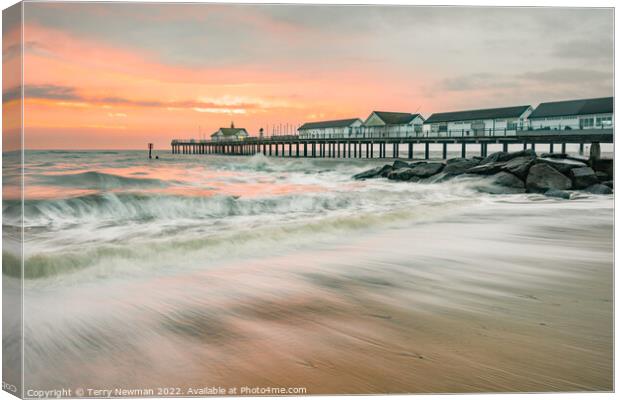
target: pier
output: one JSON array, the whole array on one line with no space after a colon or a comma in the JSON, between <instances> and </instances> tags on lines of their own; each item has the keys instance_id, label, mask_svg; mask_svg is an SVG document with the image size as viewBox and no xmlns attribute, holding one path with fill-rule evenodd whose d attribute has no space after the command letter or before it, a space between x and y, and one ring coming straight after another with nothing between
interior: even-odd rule
<instances>
[{"instance_id":1,"label":"pier","mask_svg":"<svg viewBox=\"0 0 620 400\"><path fill-rule=\"evenodd\" d=\"M457 146L464 158L472 146L478 147L480 156L486 157L489 144L500 144L503 151L519 146L535 149L538 144L548 145L550 152L566 153L566 144L579 144L581 154L586 144L613 143L613 127L603 129L543 130L525 130L519 131L489 130L478 136L467 136L459 132L448 132L437 134L422 134L418 136L396 137L345 137L301 138L296 135L261 137L248 137L241 140L221 140L213 141L189 139L173 139L171 145L173 154L232 155L252 155L260 153L266 156L300 158L385 158L430 159L430 144L441 144L443 160L447 158L448 150Z\"/></svg>"}]
</instances>

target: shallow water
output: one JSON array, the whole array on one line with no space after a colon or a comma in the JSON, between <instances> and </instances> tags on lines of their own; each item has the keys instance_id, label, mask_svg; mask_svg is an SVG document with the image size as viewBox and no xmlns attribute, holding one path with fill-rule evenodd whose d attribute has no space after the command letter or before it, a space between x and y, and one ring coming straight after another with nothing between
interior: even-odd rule
<instances>
[{"instance_id":1,"label":"shallow water","mask_svg":"<svg viewBox=\"0 0 620 400\"><path fill-rule=\"evenodd\" d=\"M25 218L25 379L35 388L68 387L178 387L186 394L189 387L250 385L305 387L309 393L341 393L610 390L612 369L612 196L582 195L570 202L529 194L495 196L481 191L485 183L471 178L436 184L390 182L386 180L354 181L349 177L379 162L364 160L320 160L249 157L189 156L162 154L159 160L146 160L143 152L32 152L27 154ZM4 200L4 227L19 224L19 200ZM17 274L18 266L5 265L4 274Z\"/></svg>"}]
</instances>

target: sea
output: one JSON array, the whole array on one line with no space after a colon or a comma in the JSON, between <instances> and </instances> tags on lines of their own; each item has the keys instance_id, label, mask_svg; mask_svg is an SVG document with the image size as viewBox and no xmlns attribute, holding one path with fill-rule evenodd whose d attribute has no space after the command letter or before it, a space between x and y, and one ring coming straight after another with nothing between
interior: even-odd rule
<instances>
[{"instance_id":1,"label":"sea","mask_svg":"<svg viewBox=\"0 0 620 400\"><path fill-rule=\"evenodd\" d=\"M16 296L23 287L24 375L26 389L153 389L155 395L192 395L209 388L252 389L258 394L309 394L612 390L613 197L580 193L568 201L536 194L502 194L482 178L466 177L444 182L395 182L384 179L354 180L352 175L392 160L280 158L262 156L175 155L163 150L150 160L145 151L29 151L25 152L23 207L16 191L4 190L3 227L5 238L17 240L23 222L24 281L21 287L20 247L5 243L3 254L5 289ZM19 182L19 167L4 162L4 186ZM18 337L7 337L4 346L18 346Z\"/></svg>"}]
</instances>

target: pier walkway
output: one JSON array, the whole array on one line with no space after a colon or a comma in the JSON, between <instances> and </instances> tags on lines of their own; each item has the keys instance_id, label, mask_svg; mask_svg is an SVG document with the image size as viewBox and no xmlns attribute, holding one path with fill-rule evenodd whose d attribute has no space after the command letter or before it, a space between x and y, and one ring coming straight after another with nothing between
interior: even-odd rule
<instances>
[{"instance_id":1,"label":"pier walkway","mask_svg":"<svg viewBox=\"0 0 620 400\"><path fill-rule=\"evenodd\" d=\"M205 141L190 139L176 139L171 142L173 154L253 155L259 153L269 156L287 157L334 158L396 158L403 157L414 159L414 147L423 146L423 154L425 159L429 158L431 144L442 144L442 158L447 158L448 146L460 146L461 156L465 158L469 145L479 145L480 155L486 157L488 144L501 144L503 151L508 151L508 145L522 145L524 150L529 145L533 150L537 144L549 144L550 152L559 151L565 153L567 144L579 144L581 154L585 144L602 143L613 143L613 127L601 129L549 130L485 131L482 135L470 136L454 132L435 133L404 137L348 137L302 138L296 135L282 136L273 136L265 138L251 137L240 140L231 140ZM401 144L407 148L401 153ZM378 154L374 151L378 148Z\"/></svg>"}]
</instances>

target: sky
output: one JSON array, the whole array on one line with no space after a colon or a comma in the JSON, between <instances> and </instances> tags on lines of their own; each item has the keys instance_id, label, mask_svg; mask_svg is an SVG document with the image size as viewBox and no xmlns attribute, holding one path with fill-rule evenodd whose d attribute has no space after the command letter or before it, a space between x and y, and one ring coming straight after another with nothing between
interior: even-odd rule
<instances>
[{"instance_id":1,"label":"sky","mask_svg":"<svg viewBox=\"0 0 620 400\"><path fill-rule=\"evenodd\" d=\"M613 96L613 13L612 9L355 6L93 3L24 3L24 110L26 147L33 149L143 149L149 141L160 149L168 149L172 138L207 138L220 127L245 127L252 136L262 127L268 132L290 130L304 122L358 117L364 120L373 110L421 113L425 118L436 112L532 104L546 101ZM5 24L3 45L4 65L19 57L19 24ZM19 91L5 83L3 102L8 107L17 103Z\"/></svg>"}]
</instances>

